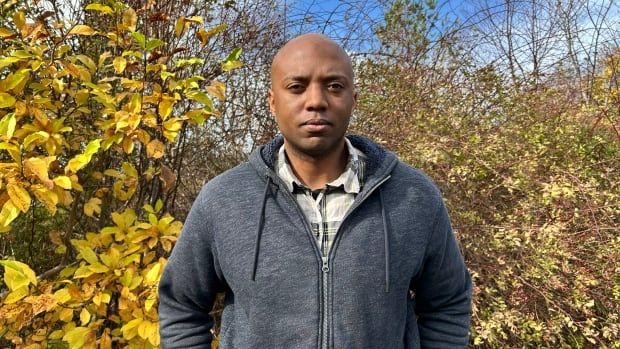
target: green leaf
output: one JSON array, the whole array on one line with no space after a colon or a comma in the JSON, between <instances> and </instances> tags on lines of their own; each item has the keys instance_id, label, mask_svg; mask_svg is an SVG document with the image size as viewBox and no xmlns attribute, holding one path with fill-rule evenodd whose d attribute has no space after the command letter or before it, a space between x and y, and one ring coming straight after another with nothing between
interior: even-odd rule
<instances>
[{"instance_id":1,"label":"green leaf","mask_svg":"<svg viewBox=\"0 0 620 349\"><path fill-rule=\"evenodd\" d=\"M142 49L146 48L146 40L145 36L142 33L135 31L131 33L131 34L134 39L139 45Z\"/></svg>"},{"instance_id":2,"label":"green leaf","mask_svg":"<svg viewBox=\"0 0 620 349\"><path fill-rule=\"evenodd\" d=\"M235 48L229 55L226 59L225 61L234 61L238 60L242 52L242 48L238 47L240 48Z\"/></svg>"},{"instance_id":3,"label":"green leaf","mask_svg":"<svg viewBox=\"0 0 620 349\"><path fill-rule=\"evenodd\" d=\"M146 51L151 51L156 48L164 44L165 43L161 40L157 39L150 39L146 44Z\"/></svg>"},{"instance_id":4,"label":"green leaf","mask_svg":"<svg viewBox=\"0 0 620 349\"><path fill-rule=\"evenodd\" d=\"M213 104L211 98L206 94L202 92L198 91L191 91L186 93L187 97L190 99L203 104L212 110L213 108Z\"/></svg>"}]
</instances>

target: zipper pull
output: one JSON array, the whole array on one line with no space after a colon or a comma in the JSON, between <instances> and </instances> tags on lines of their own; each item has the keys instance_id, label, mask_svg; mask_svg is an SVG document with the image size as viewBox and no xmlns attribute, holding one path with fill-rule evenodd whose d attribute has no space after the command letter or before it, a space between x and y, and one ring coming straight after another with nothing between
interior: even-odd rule
<instances>
[{"instance_id":1,"label":"zipper pull","mask_svg":"<svg viewBox=\"0 0 620 349\"><path fill-rule=\"evenodd\" d=\"M323 260L322 266L322 270L324 273L328 273L330 269L329 268L328 262L327 260Z\"/></svg>"}]
</instances>

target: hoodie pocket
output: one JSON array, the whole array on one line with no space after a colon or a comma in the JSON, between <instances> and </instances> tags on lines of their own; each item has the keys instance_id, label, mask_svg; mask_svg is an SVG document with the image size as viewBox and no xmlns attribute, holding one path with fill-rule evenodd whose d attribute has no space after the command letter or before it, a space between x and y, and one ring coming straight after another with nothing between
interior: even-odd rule
<instances>
[{"instance_id":1,"label":"hoodie pocket","mask_svg":"<svg viewBox=\"0 0 620 349\"><path fill-rule=\"evenodd\" d=\"M415 313L415 300L409 299L407 303L407 319L405 331L404 346L405 349L420 349L421 345L420 344L419 332L417 322L417 317Z\"/></svg>"}]
</instances>

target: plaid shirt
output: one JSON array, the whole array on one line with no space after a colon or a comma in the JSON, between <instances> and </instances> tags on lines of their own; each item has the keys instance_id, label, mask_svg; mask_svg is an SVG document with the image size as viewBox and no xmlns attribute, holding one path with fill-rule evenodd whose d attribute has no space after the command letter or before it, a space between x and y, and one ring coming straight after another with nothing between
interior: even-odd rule
<instances>
[{"instance_id":1,"label":"plaid shirt","mask_svg":"<svg viewBox=\"0 0 620 349\"><path fill-rule=\"evenodd\" d=\"M289 191L293 194L306 217L310 223L312 232L316 238L324 260L326 260L338 229L346 213L363 186L365 155L351 144L349 140L345 138L346 146L349 153L348 161L344 171L339 177L322 188L313 191L302 184L293 172L284 150L284 146L280 147L276 161L277 173L285 183Z\"/></svg>"}]
</instances>

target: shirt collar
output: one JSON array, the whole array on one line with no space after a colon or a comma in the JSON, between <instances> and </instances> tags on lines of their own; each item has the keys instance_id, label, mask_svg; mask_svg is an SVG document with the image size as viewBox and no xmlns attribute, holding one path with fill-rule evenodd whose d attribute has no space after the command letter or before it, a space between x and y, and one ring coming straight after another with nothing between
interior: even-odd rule
<instances>
[{"instance_id":1,"label":"shirt collar","mask_svg":"<svg viewBox=\"0 0 620 349\"><path fill-rule=\"evenodd\" d=\"M359 193L363 184L363 172L365 155L359 150L353 146L349 140L345 136L345 143L349 154L347 164L342 174L333 181L326 185L330 187L342 187L346 193ZM284 182L289 192L294 192L295 186L305 187L293 172L285 152L283 144L278 151L276 161L276 165L277 173Z\"/></svg>"}]
</instances>

